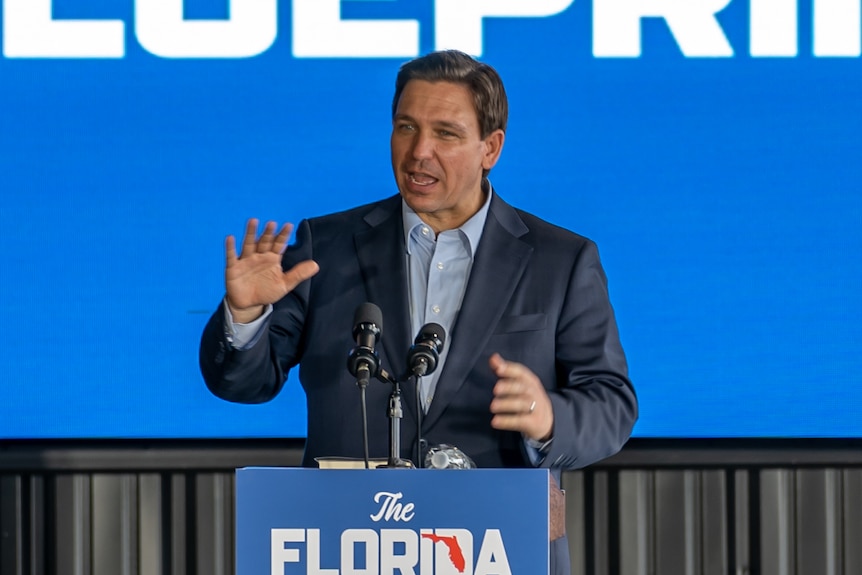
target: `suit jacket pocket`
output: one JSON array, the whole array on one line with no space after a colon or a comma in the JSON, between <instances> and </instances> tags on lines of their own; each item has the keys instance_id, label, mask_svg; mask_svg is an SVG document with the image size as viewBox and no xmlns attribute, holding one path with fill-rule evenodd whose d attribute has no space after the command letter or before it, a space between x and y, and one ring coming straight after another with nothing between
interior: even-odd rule
<instances>
[{"instance_id":1,"label":"suit jacket pocket","mask_svg":"<svg viewBox=\"0 0 862 575\"><path fill-rule=\"evenodd\" d=\"M541 330L547 328L547 316L543 313L530 314L513 316L504 316L499 322L495 333L499 334Z\"/></svg>"}]
</instances>

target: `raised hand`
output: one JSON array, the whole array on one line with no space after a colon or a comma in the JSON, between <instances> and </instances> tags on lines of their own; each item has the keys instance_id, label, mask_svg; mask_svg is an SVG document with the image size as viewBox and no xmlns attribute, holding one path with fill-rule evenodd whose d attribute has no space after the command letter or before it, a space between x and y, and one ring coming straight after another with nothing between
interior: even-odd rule
<instances>
[{"instance_id":1,"label":"raised hand","mask_svg":"<svg viewBox=\"0 0 862 575\"><path fill-rule=\"evenodd\" d=\"M227 237L225 243L226 262L225 281L228 305L236 323L247 323L256 319L263 313L264 306L274 303L289 293L300 283L316 274L319 268L316 262L308 260L299 263L289 270L282 271L282 256L293 228L293 224L287 223L275 234L277 225L274 221L267 222L259 239L257 238L258 220L253 218L248 220L239 258L236 253L235 239L232 235Z\"/></svg>"}]
</instances>

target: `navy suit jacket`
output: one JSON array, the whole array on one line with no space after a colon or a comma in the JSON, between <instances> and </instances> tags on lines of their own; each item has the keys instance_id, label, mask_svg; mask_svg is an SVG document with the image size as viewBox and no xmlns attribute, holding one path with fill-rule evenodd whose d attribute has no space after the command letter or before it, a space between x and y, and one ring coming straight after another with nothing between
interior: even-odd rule
<instances>
[{"instance_id":1,"label":"navy suit jacket","mask_svg":"<svg viewBox=\"0 0 862 575\"><path fill-rule=\"evenodd\" d=\"M553 443L540 465L550 468L559 481L559 470L583 467L617 452L629 436L637 415L637 406L596 246L589 240L508 205L494 193L460 311L448 339L451 346L429 410L422 420L422 438L430 444L455 444L481 467L531 467L521 434L492 429L489 408L496 379L487 362L495 351L508 360L525 364L539 377L550 395L554 413ZM268 320L268 330L252 348L242 351L231 348L225 336L223 306L218 308L203 332L200 356L201 369L210 391L226 400L250 403L268 401L280 391L290 369L299 364L300 380L307 396L308 430L303 465L315 467L315 456L363 457L359 390L346 367L348 351L356 345L352 337L354 310L365 301L381 308L384 322L379 349L382 367L394 374L406 373L406 353L415 335L411 333L407 283L408 273L399 195L387 199L339 213L304 221L297 227L295 243L284 253L284 269L306 259L315 259L321 271L278 302ZM370 456L385 458L389 450L388 384L372 382L367 389ZM402 458L415 460L416 412L415 391L403 389Z\"/></svg>"}]
</instances>

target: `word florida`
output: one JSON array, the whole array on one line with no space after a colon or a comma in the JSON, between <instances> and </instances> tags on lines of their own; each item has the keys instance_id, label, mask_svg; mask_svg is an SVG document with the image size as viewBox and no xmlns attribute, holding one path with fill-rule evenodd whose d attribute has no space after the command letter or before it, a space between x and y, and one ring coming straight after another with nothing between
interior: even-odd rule
<instances>
[{"instance_id":1,"label":"word florida","mask_svg":"<svg viewBox=\"0 0 862 575\"><path fill-rule=\"evenodd\" d=\"M341 533L339 549L321 549L320 529L278 529L271 529L271 575L479 575L512 575L502 535L499 529L486 529L476 550L474 533L465 529L347 529Z\"/></svg>"}]
</instances>

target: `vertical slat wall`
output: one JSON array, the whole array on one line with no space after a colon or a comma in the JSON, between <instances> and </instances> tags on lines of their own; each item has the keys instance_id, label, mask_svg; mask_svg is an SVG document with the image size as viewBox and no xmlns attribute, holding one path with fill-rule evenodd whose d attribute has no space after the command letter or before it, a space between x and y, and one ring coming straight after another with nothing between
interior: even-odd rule
<instances>
[{"instance_id":1,"label":"vertical slat wall","mask_svg":"<svg viewBox=\"0 0 862 575\"><path fill-rule=\"evenodd\" d=\"M567 523L574 575L857 575L862 572L862 467L709 468L695 469L602 468L565 474L563 484L567 492ZM0 575L232 575L234 562L233 519L234 476L231 469L94 471L0 472Z\"/></svg>"}]
</instances>

